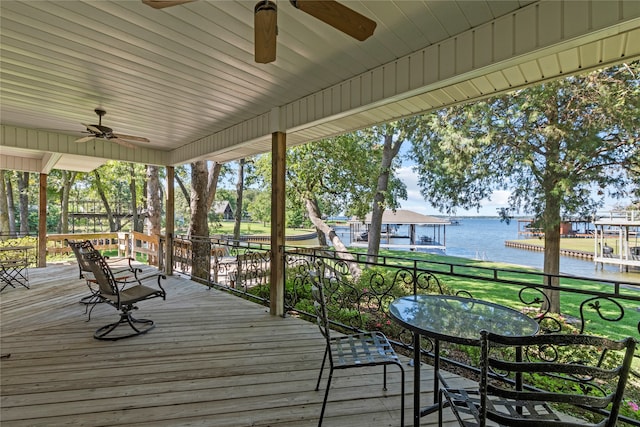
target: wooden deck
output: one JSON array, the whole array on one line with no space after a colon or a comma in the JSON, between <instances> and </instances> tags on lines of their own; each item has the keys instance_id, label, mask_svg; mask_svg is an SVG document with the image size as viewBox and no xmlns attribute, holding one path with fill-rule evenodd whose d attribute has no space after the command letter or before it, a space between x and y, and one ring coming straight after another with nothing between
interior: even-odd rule
<instances>
[{"instance_id":1,"label":"wooden deck","mask_svg":"<svg viewBox=\"0 0 640 427\"><path fill-rule=\"evenodd\" d=\"M187 426L280 426L301 427L317 425L325 386L326 374L320 391L314 391L325 344L316 325L299 319L271 316L266 308L220 291L211 290L187 279L175 276L166 280L167 300L152 300L141 303L137 316L156 320L156 328L145 335L114 342L97 341L93 337L94 329L117 319L117 313L109 306L96 306L89 323L79 299L89 293L73 264L59 265L29 271L31 289L8 288L0 294L0 352L6 356L0 360L1 390L0 422L4 426ZM381 387L381 369L362 368L335 373L323 426L400 426L400 378L395 368L388 368L389 390L385 393ZM406 426L412 425L413 369L407 365ZM423 366L423 405L432 401L432 368ZM436 416L422 418L422 425L436 425ZM445 414L448 426L456 425L448 409Z\"/></svg>"}]
</instances>

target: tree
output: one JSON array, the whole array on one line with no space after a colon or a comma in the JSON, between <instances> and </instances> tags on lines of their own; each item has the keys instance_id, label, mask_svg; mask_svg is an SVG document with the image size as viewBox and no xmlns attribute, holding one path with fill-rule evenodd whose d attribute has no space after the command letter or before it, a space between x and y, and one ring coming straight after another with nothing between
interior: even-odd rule
<instances>
[{"instance_id":1,"label":"tree","mask_svg":"<svg viewBox=\"0 0 640 427\"><path fill-rule=\"evenodd\" d=\"M161 234L161 215L162 211L161 194L161 188L159 176L159 167L154 165L146 165L146 202L146 209L147 213L146 218L148 235L152 236ZM153 262L157 261L154 256L149 260Z\"/></svg>"},{"instance_id":2,"label":"tree","mask_svg":"<svg viewBox=\"0 0 640 427\"><path fill-rule=\"evenodd\" d=\"M219 175L222 167L221 163L213 162L207 167L207 161L196 161L191 164L191 187L190 198L191 218L189 232L189 236L192 241L192 277L208 280L210 271L210 249L208 239L209 234L208 213L215 198L216 189Z\"/></svg>"},{"instance_id":3,"label":"tree","mask_svg":"<svg viewBox=\"0 0 640 427\"><path fill-rule=\"evenodd\" d=\"M602 204L605 191L618 198L630 191L628 170L638 167L640 160L638 145L640 128L640 62L611 68L538 85L469 105L453 107L431 114L412 150L422 195L435 206L448 213L455 212L456 207L479 208L481 201L497 188L512 190L509 201L511 210L532 214L543 229L545 242L544 273L554 276L560 273L560 226L563 216L590 215ZM548 291L551 312L560 312L560 303L557 291ZM592 190L594 186L601 191L594 197ZM555 278L550 285L557 286L558 282Z\"/></svg>"},{"instance_id":4,"label":"tree","mask_svg":"<svg viewBox=\"0 0 640 427\"><path fill-rule=\"evenodd\" d=\"M78 176L78 172L66 171L61 171L61 182L59 188L61 209L61 213L59 225L59 229L61 233L69 233L68 209L71 191L73 184Z\"/></svg>"},{"instance_id":5,"label":"tree","mask_svg":"<svg viewBox=\"0 0 640 427\"><path fill-rule=\"evenodd\" d=\"M364 132L373 141L382 141L381 157L377 160L379 167L377 174L372 206L371 222L368 235L368 262L377 262L381 239L382 219L385 209L390 208L395 209L398 205L397 200L401 198L406 199L406 186L394 176L395 170L399 167L398 154L404 142L413 139L417 126L418 120L416 117L388 123L380 126L375 126Z\"/></svg>"},{"instance_id":6,"label":"tree","mask_svg":"<svg viewBox=\"0 0 640 427\"><path fill-rule=\"evenodd\" d=\"M9 226L9 211L7 201L6 183L6 179L5 170L0 169L0 240L5 240L8 236L10 231Z\"/></svg>"},{"instance_id":7,"label":"tree","mask_svg":"<svg viewBox=\"0 0 640 427\"><path fill-rule=\"evenodd\" d=\"M244 180L244 176L245 158L239 160L238 170L237 174L236 191L236 206L234 218L234 223L233 236L234 240L239 240L240 236L240 230L242 219L243 202Z\"/></svg>"},{"instance_id":8,"label":"tree","mask_svg":"<svg viewBox=\"0 0 640 427\"><path fill-rule=\"evenodd\" d=\"M178 185L182 194L188 205L191 203L190 198L190 191L185 184L185 180L187 179L187 175L188 173L186 167L182 166L178 166L175 170L175 178Z\"/></svg>"},{"instance_id":9,"label":"tree","mask_svg":"<svg viewBox=\"0 0 640 427\"><path fill-rule=\"evenodd\" d=\"M248 211L250 215L252 220L262 222L264 226L270 221L271 217L271 196L269 191L261 191L249 202L248 207Z\"/></svg>"},{"instance_id":10,"label":"tree","mask_svg":"<svg viewBox=\"0 0 640 427\"><path fill-rule=\"evenodd\" d=\"M100 173L97 169L93 171L94 181L95 187L103 203L107 217L109 225L109 229L111 232L118 231L112 209L109 200L107 196L105 187L102 182Z\"/></svg>"},{"instance_id":11,"label":"tree","mask_svg":"<svg viewBox=\"0 0 640 427\"><path fill-rule=\"evenodd\" d=\"M372 138L364 138L362 133L355 132L337 137L297 146L287 150L286 192L287 202L287 211L296 211L302 208L317 230L320 244L327 245L327 237L339 253L340 257L348 261L351 272L354 276L360 275L360 271L356 264L351 262L353 258L333 228L325 222L325 217L344 213L363 218L370 207L373 196L374 182L378 172L378 162L381 152ZM264 156L257 161L257 167L266 182L270 176L271 156Z\"/></svg>"},{"instance_id":12,"label":"tree","mask_svg":"<svg viewBox=\"0 0 640 427\"><path fill-rule=\"evenodd\" d=\"M28 192L29 188L29 172L18 173L18 180L19 202L20 226L20 235L27 235L29 232L29 213L28 209L29 205L29 196Z\"/></svg>"},{"instance_id":13,"label":"tree","mask_svg":"<svg viewBox=\"0 0 640 427\"><path fill-rule=\"evenodd\" d=\"M18 235L16 231L15 205L12 180L12 175L20 172L14 172L7 174L5 173L6 181L5 179L6 187L6 199L8 219L8 227L9 235L13 237Z\"/></svg>"},{"instance_id":14,"label":"tree","mask_svg":"<svg viewBox=\"0 0 640 427\"><path fill-rule=\"evenodd\" d=\"M132 227L133 231L139 232L143 232L143 221L140 220L138 209L138 194L136 182L136 171L135 164L129 162L129 192L131 196L130 201L131 206L130 210L132 217L131 219L132 223Z\"/></svg>"},{"instance_id":15,"label":"tree","mask_svg":"<svg viewBox=\"0 0 640 427\"><path fill-rule=\"evenodd\" d=\"M97 194L103 204L109 224L109 231L120 231L127 224L122 222L122 218L129 218L132 224L131 229L139 232L143 231L144 218L138 206L144 206L143 202L146 184L144 179L138 179L146 173L143 165L124 162L111 161L92 172L91 177L89 194L95 191L89 198L95 200Z\"/></svg>"}]
</instances>

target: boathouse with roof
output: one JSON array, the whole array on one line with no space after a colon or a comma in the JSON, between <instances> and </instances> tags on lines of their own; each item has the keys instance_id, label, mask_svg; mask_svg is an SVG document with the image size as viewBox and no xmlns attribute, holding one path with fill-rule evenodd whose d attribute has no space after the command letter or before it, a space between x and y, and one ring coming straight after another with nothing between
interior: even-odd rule
<instances>
[{"instance_id":1,"label":"boathouse with roof","mask_svg":"<svg viewBox=\"0 0 640 427\"><path fill-rule=\"evenodd\" d=\"M383 213L381 239L380 247L392 249L407 249L411 250L422 249L446 250L446 226L451 224L449 219L426 215L408 210L388 210ZM369 230L371 223L372 214L368 213L363 221L354 220L350 221L350 238L353 246L362 246L367 244ZM417 226L427 227L427 232L419 235ZM403 226L407 226L405 233Z\"/></svg>"}]
</instances>

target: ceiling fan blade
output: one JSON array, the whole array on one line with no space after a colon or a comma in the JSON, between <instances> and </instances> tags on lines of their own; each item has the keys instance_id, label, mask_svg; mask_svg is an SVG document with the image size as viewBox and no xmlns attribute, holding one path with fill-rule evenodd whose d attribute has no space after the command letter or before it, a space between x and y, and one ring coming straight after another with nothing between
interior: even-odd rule
<instances>
[{"instance_id":1,"label":"ceiling fan blade","mask_svg":"<svg viewBox=\"0 0 640 427\"><path fill-rule=\"evenodd\" d=\"M254 52L255 62L260 63L269 63L275 61L276 57L277 16L277 8L275 3L267 0L257 3L254 10Z\"/></svg>"},{"instance_id":2,"label":"ceiling fan blade","mask_svg":"<svg viewBox=\"0 0 640 427\"><path fill-rule=\"evenodd\" d=\"M122 146L133 149L137 149L138 147L131 143L121 138L115 137L114 138L110 138L109 141L112 141Z\"/></svg>"},{"instance_id":3,"label":"ceiling fan blade","mask_svg":"<svg viewBox=\"0 0 640 427\"><path fill-rule=\"evenodd\" d=\"M177 5L185 4L196 0L142 0L143 3L156 9L160 9Z\"/></svg>"},{"instance_id":4,"label":"ceiling fan blade","mask_svg":"<svg viewBox=\"0 0 640 427\"><path fill-rule=\"evenodd\" d=\"M150 141L149 139L142 137L128 135L122 134L117 134L113 133L114 139L127 140L129 140L138 142L142 142L149 143Z\"/></svg>"},{"instance_id":5,"label":"ceiling fan blade","mask_svg":"<svg viewBox=\"0 0 640 427\"><path fill-rule=\"evenodd\" d=\"M83 137L80 138L75 140L76 143L83 143L91 140L96 138L96 136L92 135L91 136L87 136Z\"/></svg>"},{"instance_id":6,"label":"ceiling fan blade","mask_svg":"<svg viewBox=\"0 0 640 427\"><path fill-rule=\"evenodd\" d=\"M334 0L290 0L293 6L309 14L335 28L351 36L362 42L372 35L376 27L376 22L345 6Z\"/></svg>"}]
</instances>

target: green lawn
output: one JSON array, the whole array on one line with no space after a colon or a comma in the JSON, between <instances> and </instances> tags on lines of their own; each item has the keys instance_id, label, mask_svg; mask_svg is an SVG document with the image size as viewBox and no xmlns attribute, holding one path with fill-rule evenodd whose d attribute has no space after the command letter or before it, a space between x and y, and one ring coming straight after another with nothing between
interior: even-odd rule
<instances>
[{"instance_id":1,"label":"green lawn","mask_svg":"<svg viewBox=\"0 0 640 427\"><path fill-rule=\"evenodd\" d=\"M540 278L536 280L518 272L530 272L541 271L535 269L494 262L481 261L455 257L414 252L406 253L395 251L381 250L380 255L392 257L404 257L423 260L448 263L460 265L465 267L456 268L456 272L472 276L478 276L491 277L491 273L477 267L501 268L513 271L500 273L500 278L510 280L540 282ZM467 290L476 298L490 301L520 310L524 307L523 303L519 300L518 293L522 287L514 285L463 277L456 277L435 273L438 277L447 287L453 291ZM620 303L624 307L625 315L623 319L613 322L608 322L599 318L595 311L588 307L584 308L586 323L586 330L591 333L610 337L616 339L628 336L638 337L638 319L635 314L640 303L633 301L625 301ZM580 306L588 297L587 295L567 292L561 296L561 310L570 319L578 319L580 315ZM563 287L578 289L584 291L612 293L612 285L593 282L581 281L577 279L565 279L562 283ZM618 308L606 301L600 299L601 309L606 317L615 318L619 313ZM640 290L634 289L620 289L622 294L638 296ZM447 266L441 266L442 272L447 271ZM439 271L440 267L434 266L433 270ZM408 266L412 261L405 261Z\"/></svg>"},{"instance_id":2,"label":"green lawn","mask_svg":"<svg viewBox=\"0 0 640 427\"><path fill-rule=\"evenodd\" d=\"M240 231L241 235L253 235L270 234L271 232L270 222L265 224L257 222L242 222ZM233 234L234 222L232 221L224 221L219 223L221 225L211 230L212 234L226 234L228 235ZM287 228L284 233L288 236L311 233L315 231L315 229L301 228Z\"/></svg>"}]
</instances>

